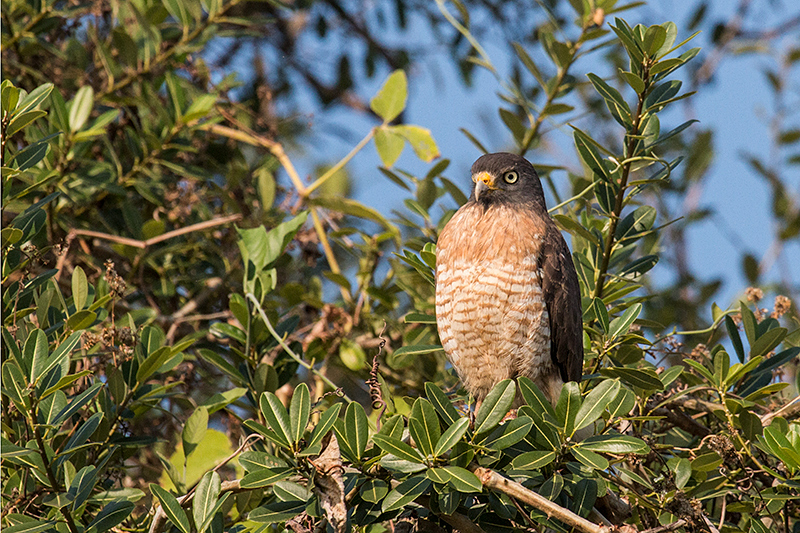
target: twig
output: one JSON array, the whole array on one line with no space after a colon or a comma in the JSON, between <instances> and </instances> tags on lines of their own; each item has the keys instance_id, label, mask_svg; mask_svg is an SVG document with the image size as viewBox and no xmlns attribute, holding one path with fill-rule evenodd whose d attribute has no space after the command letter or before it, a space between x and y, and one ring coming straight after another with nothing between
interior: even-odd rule
<instances>
[{"instance_id":1,"label":"twig","mask_svg":"<svg viewBox=\"0 0 800 533\"><path fill-rule=\"evenodd\" d=\"M78 229L72 229L68 235L72 236L78 235L98 238L142 249L144 249L154 244L185 234L200 230L202 230L240 220L242 217L241 213L210 220L174 230L150 239L142 240L133 239L90 230Z\"/></svg>"},{"instance_id":2,"label":"twig","mask_svg":"<svg viewBox=\"0 0 800 533\"><path fill-rule=\"evenodd\" d=\"M156 511L150 528L148 533L162 533L167 516L159 504ZM240 480L235 480L231 481L225 481L221 482L220 495L228 492L237 493L246 490L253 490L251 489L243 489L240 485ZM194 495L194 489L182 497L177 498L178 503L183 507L187 507L192 502Z\"/></svg>"},{"instance_id":3,"label":"twig","mask_svg":"<svg viewBox=\"0 0 800 533\"><path fill-rule=\"evenodd\" d=\"M226 118L237 126L238 130L217 124L205 124L199 128L222 136L248 144L265 148L273 154L287 173L295 188L301 196L305 196L306 192L306 188L304 185L291 161L286 154L281 144L255 132L246 127L226 114Z\"/></svg>"},{"instance_id":4,"label":"twig","mask_svg":"<svg viewBox=\"0 0 800 533\"><path fill-rule=\"evenodd\" d=\"M798 396L789 403L775 412L771 412L766 414L761 417L761 422L763 427L769 426L772 420L776 417L781 416L783 417L790 416L800 411L800 396Z\"/></svg>"},{"instance_id":5,"label":"twig","mask_svg":"<svg viewBox=\"0 0 800 533\"><path fill-rule=\"evenodd\" d=\"M212 471L216 471L223 466L256 441L264 438L259 435L249 435L242 443L237 450L227 457L218 465ZM149 533L161 533L167 517L162 507L159 505L156 510L154 518L150 528ZM223 481L221 484L220 495L229 492L238 492L249 489L242 489L240 485L240 480L235 480L231 481ZM193 487L187 494L176 499L183 508L189 505L193 499L195 487Z\"/></svg>"},{"instance_id":6,"label":"twig","mask_svg":"<svg viewBox=\"0 0 800 533\"><path fill-rule=\"evenodd\" d=\"M493 470L481 467L474 463L469 468L481 481L484 486L501 492L513 498L517 499L542 511L549 517L554 517L566 525L584 533L611 533L611 528L595 524L583 518L567 509L528 489L519 483L509 480Z\"/></svg>"},{"instance_id":7,"label":"twig","mask_svg":"<svg viewBox=\"0 0 800 533\"><path fill-rule=\"evenodd\" d=\"M695 436L705 437L711 433L710 430L692 418L680 411L676 411L666 408L658 408L652 411L652 414L656 416L663 416L673 425Z\"/></svg>"}]
</instances>

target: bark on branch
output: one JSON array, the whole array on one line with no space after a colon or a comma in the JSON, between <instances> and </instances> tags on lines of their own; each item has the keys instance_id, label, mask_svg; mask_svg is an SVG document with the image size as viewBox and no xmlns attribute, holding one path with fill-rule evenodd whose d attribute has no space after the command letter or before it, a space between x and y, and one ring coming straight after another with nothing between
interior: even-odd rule
<instances>
[{"instance_id":1,"label":"bark on branch","mask_svg":"<svg viewBox=\"0 0 800 533\"><path fill-rule=\"evenodd\" d=\"M504 493L509 496L525 503L543 512L549 517L554 517L566 525L584 533L612 533L612 528L595 524L566 509L518 483L504 477L495 471L472 464L469 469L480 479L484 486Z\"/></svg>"}]
</instances>

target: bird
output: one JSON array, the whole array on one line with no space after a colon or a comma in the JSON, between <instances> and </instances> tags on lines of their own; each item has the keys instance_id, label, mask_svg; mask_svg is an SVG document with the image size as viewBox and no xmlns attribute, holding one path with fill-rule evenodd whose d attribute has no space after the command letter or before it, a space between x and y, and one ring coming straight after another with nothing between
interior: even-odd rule
<instances>
[{"instance_id":1,"label":"bird","mask_svg":"<svg viewBox=\"0 0 800 533\"><path fill-rule=\"evenodd\" d=\"M570 251L559 229L547 211L542 185L532 164L520 155L502 152L483 155L471 166L472 186L470 198L450 219L439 234L436 245L435 308L438 333L445 353L466 389L477 401L477 407L498 382L523 376L530 378L555 406L564 382L581 380L583 361L583 341L580 287ZM518 394L515 406L522 404Z\"/></svg>"}]
</instances>

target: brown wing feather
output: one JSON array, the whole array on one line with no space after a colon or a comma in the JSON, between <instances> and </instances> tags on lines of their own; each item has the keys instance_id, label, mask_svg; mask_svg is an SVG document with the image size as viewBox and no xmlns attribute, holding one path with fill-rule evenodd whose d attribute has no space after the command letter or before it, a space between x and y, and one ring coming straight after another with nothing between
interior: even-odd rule
<instances>
[{"instance_id":1,"label":"brown wing feather","mask_svg":"<svg viewBox=\"0 0 800 533\"><path fill-rule=\"evenodd\" d=\"M551 339L551 356L564 381L580 381L582 375L583 359L583 340L580 290L577 274L567 245L555 224L551 223L546 230L542 245L540 263L542 270L542 285L544 300L548 311Z\"/></svg>"}]
</instances>

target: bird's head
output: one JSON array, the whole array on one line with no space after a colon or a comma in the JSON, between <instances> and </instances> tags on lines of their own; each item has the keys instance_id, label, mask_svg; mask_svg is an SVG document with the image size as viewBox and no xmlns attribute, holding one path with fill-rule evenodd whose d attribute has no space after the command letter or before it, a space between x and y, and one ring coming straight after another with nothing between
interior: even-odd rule
<instances>
[{"instance_id":1,"label":"bird's head","mask_svg":"<svg viewBox=\"0 0 800 533\"><path fill-rule=\"evenodd\" d=\"M545 205L542 187L538 176L533 166L524 158L515 154L502 152L483 155L473 163L471 171L474 184L470 200L483 205L498 204L534 204L544 210Z\"/></svg>"}]
</instances>

